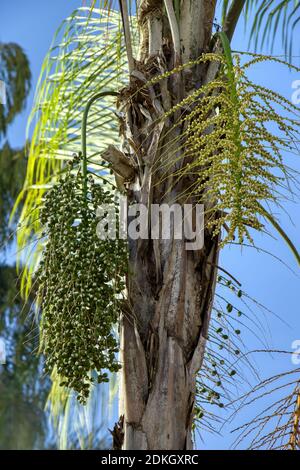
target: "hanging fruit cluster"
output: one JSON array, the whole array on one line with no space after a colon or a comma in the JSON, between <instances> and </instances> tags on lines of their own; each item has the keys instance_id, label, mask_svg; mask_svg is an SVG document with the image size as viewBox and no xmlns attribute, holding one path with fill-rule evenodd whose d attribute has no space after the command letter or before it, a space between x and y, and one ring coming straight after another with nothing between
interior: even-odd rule
<instances>
[{"instance_id":1,"label":"hanging fruit cluster","mask_svg":"<svg viewBox=\"0 0 300 470\"><path fill-rule=\"evenodd\" d=\"M82 192L83 178L80 171L74 172L71 167L67 172L46 195L41 214L41 220L46 238L46 242L36 279L39 285L38 298L42 313L41 332L41 350L46 356L46 371L51 372L55 367L61 379L61 384L77 391L79 401L84 403L89 395L90 387L96 376L99 383L108 380L108 371L115 372L120 368L117 360L118 344L114 329L120 314L125 275L127 264L126 248L124 242L120 240L99 239L96 232L97 220L96 213L97 207L106 204L114 204L114 199L110 192L94 182L90 177L87 182L87 191Z\"/></svg>"}]
</instances>

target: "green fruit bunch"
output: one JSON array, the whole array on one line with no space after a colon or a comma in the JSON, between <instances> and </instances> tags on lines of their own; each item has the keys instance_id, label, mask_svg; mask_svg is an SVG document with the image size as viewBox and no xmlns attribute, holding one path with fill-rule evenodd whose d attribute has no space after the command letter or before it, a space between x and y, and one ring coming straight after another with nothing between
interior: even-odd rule
<instances>
[{"instance_id":1,"label":"green fruit bunch","mask_svg":"<svg viewBox=\"0 0 300 470\"><path fill-rule=\"evenodd\" d=\"M46 241L37 275L38 288L38 300L42 311L41 332L41 351L46 357L46 371L51 372L55 367L61 379L61 385L74 389L80 402L84 404L88 397L91 385L96 379L98 383L108 381L108 371L116 372L120 367L116 356L118 352L118 343L114 328L118 321L121 310L124 281L127 265L126 247L123 240L100 240L96 233L97 222L96 209L103 204L114 204L114 198L109 191L94 182L90 177L87 182L87 191L82 192L83 178L80 171L74 172L71 167L52 189L47 192L41 212L41 221Z\"/></svg>"}]
</instances>

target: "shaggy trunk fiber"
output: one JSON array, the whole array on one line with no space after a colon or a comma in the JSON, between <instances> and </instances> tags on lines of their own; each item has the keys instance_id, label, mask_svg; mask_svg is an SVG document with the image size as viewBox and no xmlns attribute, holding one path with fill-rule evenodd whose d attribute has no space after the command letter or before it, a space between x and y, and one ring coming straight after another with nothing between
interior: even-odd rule
<instances>
[{"instance_id":1,"label":"shaggy trunk fiber","mask_svg":"<svg viewBox=\"0 0 300 470\"><path fill-rule=\"evenodd\" d=\"M175 240L172 232L169 240L129 240L130 264L128 279L129 303L123 317L121 330L122 366L121 413L124 417L123 426L124 437L123 449L166 450L192 449L191 431L194 403L196 374L202 364L214 290L218 252L218 240L206 229L204 239L204 247L197 251L186 251L185 240ZM151 204L157 204L177 202L194 204L195 200L185 198L193 179L177 181L173 173L188 162L180 157L183 142L178 140L184 129L181 123L175 130L172 125L181 115L173 115L162 123L157 119L207 79L208 67L203 65L189 69L140 90L151 78L199 56L201 52L209 50L216 0L183 0L180 6L180 20L175 14L172 0L141 0L138 9L138 21L141 34L140 54L131 75L130 87L122 92L120 106L127 111L120 130L123 135L123 150L137 170L135 178L127 188L129 203L143 203L150 209Z\"/></svg>"}]
</instances>

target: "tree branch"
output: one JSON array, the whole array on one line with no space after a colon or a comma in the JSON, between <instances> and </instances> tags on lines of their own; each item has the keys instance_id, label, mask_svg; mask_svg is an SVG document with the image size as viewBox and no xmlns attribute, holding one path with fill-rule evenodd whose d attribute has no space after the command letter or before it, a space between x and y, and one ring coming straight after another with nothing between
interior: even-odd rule
<instances>
[{"instance_id":1,"label":"tree branch","mask_svg":"<svg viewBox=\"0 0 300 470\"><path fill-rule=\"evenodd\" d=\"M230 41L231 41L239 19L243 9L246 2L246 0L234 0L232 3L224 22L223 29L223 30L226 34L229 40Z\"/></svg>"}]
</instances>

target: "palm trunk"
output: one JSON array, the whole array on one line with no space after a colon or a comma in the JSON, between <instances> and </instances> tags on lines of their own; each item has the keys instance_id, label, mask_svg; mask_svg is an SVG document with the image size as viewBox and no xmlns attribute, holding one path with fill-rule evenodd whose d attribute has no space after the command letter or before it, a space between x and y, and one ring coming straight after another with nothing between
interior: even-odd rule
<instances>
[{"instance_id":1,"label":"palm trunk","mask_svg":"<svg viewBox=\"0 0 300 470\"><path fill-rule=\"evenodd\" d=\"M124 449L167 450L192 449L191 430L195 396L196 374L202 364L215 284L219 240L206 230L203 249L196 251L186 251L184 240L129 240L130 264L128 279L128 308L124 315L122 323L122 385L121 412L124 416ZM175 181L172 174L177 167L186 163L180 157L180 152L174 143L184 129L180 127L171 132L172 120L157 126L157 118L207 79L208 68L203 66L173 76L140 92L134 93L154 76L197 57L209 48L216 1L200 0L185 0L181 2L180 21L176 20L172 1L154 0L140 0L138 11L138 19L141 35L140 55L131 78L130 89L123 91L124 98L120 103L126 107L126 119L123 126L123 150L134 159L138 170L138 176L128 191L129 201L143 203L148 206L178 200L191 181ZM169 162L167 178L163 177L163 172L157 162ZM128 97L133 91L135 96L129 102Z\"/></svg>"}]
</instances>

